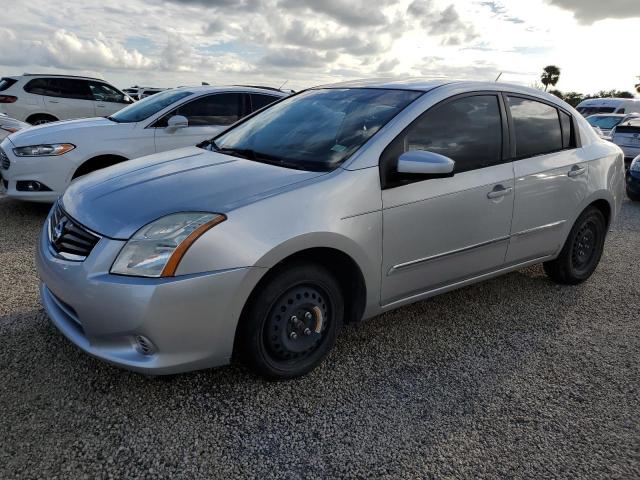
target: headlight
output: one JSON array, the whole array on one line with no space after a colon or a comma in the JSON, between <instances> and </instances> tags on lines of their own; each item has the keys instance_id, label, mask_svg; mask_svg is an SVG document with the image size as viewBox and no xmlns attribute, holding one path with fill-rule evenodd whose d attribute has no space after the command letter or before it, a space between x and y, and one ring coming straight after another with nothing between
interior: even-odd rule
<instances>
[{"instance_id":1,"label":"headlight","mask_svg":"<svg viewBox=\"0 0 640 480\"><path fill-rule=\"evenodd\" d=\"M125 245L120 252L111 269L111 273L124 275L150 277L168 277L174 275L180 261L193 242L208 230L227 219L225 215L212 213L180 213L168 215L153 222L140 229Z\"/></svg>"},{"instance_id":2,"label":"headlight","mask_svg":"<svg viewBox=\"0 0 640 480\"><path fill-rule=\"evenodd\" d=\"M630 170L636 172L640 172L640 156L637 156L632 162L630 166Z\"/></svg>"},{"instance_id":3,"label":"headlight","mask_svg":"<svg viewBox=\"0 0 640 480\"><path fill-rule=\"evenodd\" d=\"M62 155L74 149L76 147L72 144L62 143L64 144L53 144L37 145L14 148L13 150L16 156L24 157L45 156L57 156Z\"/></svg>"}]
</instances>

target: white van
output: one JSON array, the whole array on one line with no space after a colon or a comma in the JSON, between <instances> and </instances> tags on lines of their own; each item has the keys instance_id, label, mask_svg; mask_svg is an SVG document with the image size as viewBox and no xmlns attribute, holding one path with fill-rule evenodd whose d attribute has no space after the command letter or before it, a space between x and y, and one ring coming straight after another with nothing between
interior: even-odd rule
<instances>
[{"instance_id":1,"label":"white van","mask_svg":"<svg viewBox=\"0 0 640 480\"><path fill-rule=\"evenodd\" d=\"M640 99L616 98L595 98L582 101L575 109L585 117L595 114L604 113L629 114L630 113L640 113Z\"/></svg>"}]
</instances>

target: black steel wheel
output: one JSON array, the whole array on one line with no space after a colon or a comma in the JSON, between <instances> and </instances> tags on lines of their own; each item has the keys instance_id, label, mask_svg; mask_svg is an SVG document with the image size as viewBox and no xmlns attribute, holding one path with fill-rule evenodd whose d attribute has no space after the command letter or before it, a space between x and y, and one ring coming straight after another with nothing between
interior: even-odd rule
<instances>
[{"instance_id":1,"label":"black steel wheel","mask_svg":"<svg viewBox=\"0 0 640 480\"><path fill-rule=\"evenodd\" d=\"M256 294L250 300L244 313L236 335L236 350L253 371L268 378L281 379L297 377L310 371L319 364L334 344L336 333L342 322L344 311L343 295L336 280L328 270L319 265L308 263L297 263L279 268L268 276L256 290Z\"/></svg>"},{"instance_id":2,"label":"black steel wheel","mask_svg":"<svg viewBox=\"0 0 640 480\"><path fill-rule=\"evenodd\" d=\"M576 221L558 257L554 260L544 263L544 270L551 279L557 283L575 285L588 279L596 268L602 255L606 233L606 221L601 211L594 207L588 207Z\"/></svg>"}]
</instances>

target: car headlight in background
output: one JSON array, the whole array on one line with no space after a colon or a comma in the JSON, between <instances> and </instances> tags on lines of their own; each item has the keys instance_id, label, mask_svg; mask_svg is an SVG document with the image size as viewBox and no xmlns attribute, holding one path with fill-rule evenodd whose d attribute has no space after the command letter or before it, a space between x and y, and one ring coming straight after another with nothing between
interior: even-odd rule
<instances>
[{"instance_id":1,"label":"car headlight in background","mask_svg":"<svg viewBox=\"0 0 640 480\"><path fill-rule=\"evenodd\" d=\"M57 156L62 155L74 149L76 145L65 143L60 144L48 144L19 147L13 149L16 156L23 157L46 156Z\"/></svg>"},{"instance_id":2,"label":"car headlight in background","mask_svg":"<svg viewBox=\"0 0 640 480\"><path fill-rule=\"evenodd\" d=\"M216 225L227 219L225 215L213 213L191 212L172 214L161 218L143 227L127 242L118 255L111 269L111 273L124 275L150 277L169 277L174 275L180 261L190 246L203 234Z\"/></svg>"},{"instance_id":3,"label":"car headlight in background","mask_svg":"<svg viewBox=\"0 0 640 480\"><path fill-rule=\"evenodd\" d=\"M640 172L640 156L637 156L632 162L629 168L631 169L629 170L636 172Z\"/></svg>"}]
</instances>

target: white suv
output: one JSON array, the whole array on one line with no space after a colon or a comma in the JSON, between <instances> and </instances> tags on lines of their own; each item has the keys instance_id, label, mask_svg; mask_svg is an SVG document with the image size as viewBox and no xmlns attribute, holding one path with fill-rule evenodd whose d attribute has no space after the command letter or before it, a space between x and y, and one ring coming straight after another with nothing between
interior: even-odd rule
<instances>
[{"instance_id":1,"label":"white suv","mask_svg":"<svg viewBox=\"0 0 640 480\"><path fill-rule=\"evenodd\" d=\"M133 103L133 99L103 80L87 77L25 74L21 76L4 77L0 79L0 113L4 113L13 118L35 125L61 120L69 119L111 115L129 104Z\"/></svg>"},{"instance_id":2,"label":"white suv","mask_svg":"<svg viewBox=\"0 0 640 480\"><path fill-rule=\"evenodd\" d=\"M263 88L209 86L205 87L187 87L170 90L145 98L106 118L79 119L32 127L8 136L0 145L0 177L9 197L31 201L52 202L64 191L73 179L102 168L142 156L197 144L211 138L241 118L288 95L280 91Z\"/></svg>"}]
</instances>

